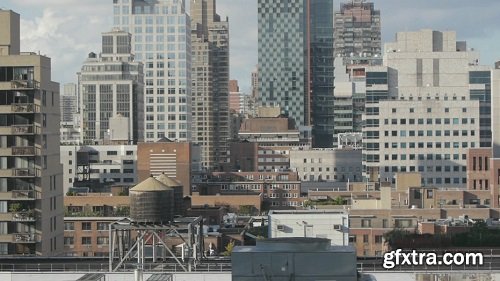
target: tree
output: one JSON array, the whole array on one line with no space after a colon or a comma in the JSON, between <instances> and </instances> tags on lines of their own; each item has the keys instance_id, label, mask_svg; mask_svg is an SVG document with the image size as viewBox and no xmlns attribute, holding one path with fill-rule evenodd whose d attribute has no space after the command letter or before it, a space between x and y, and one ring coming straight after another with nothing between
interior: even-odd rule
<instances>
[{"instance_id":1,"label":"tree","mask_svg":"<svg viewBox=\"0 0 500 281\"><path fill-rule=\"evenodd\" d=\"M234 240L232 240L226 245L225 250L227 250L223 252L223 255L226 256L231 256L232 252L234 248L235 244Z\"/></svg>"}]
</instances>

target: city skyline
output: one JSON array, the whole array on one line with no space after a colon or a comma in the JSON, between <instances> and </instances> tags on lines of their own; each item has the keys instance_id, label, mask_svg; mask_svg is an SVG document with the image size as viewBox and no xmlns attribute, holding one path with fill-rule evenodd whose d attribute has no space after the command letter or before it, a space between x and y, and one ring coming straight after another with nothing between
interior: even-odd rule
<instances>
[{"instance_id":1,"label":"city skyline","mask_svg":"<svg viewBox=\"0 0 500 281\"><path fill-rule=\"evenodd\" d=\"M48 0L43 2L32 0L17 2L6 0L0 8L11 9L21 14L21 38L24 51L38 51L52 58L54 67L54 79L62 84L76 82L76 73L89 53L100 49L100 33L112 29L112 1L102 1L92 0L81 2L74 0ZM495 28L500 21L495 15L500 7L500 1L486 0L479 3L465 0L453 1L447 0L438 2L427 0L423 1L391 0L380 1L374 0L376 7L381 10L383 43L393 40L397 31L413 31L425 28L437 30L456 30L458 40L467 40L469 47L481 51L481 64L491 65L500 58L496 47L500 42L500 29ZM257 63L257 1L239 0L218 0L217 9L222 18L229 17L231 42L230 53L230 79L237 79L243 92L250 93L251 73ZM334 0L335 10L340 8L341 0ZM74 12L67 12L71 6ZM479 14L482 21L476 20Z\"/></svg>"}]
</instances>

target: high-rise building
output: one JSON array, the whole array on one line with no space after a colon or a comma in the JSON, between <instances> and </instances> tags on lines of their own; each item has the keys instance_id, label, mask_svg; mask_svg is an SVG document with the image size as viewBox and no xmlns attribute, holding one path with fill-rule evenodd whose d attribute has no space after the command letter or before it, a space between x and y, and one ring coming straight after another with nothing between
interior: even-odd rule
<instances>
[{"instance_id":1,"label":"high-rise building","mask_svg":"<svg viewBox=\"0 0 500 281\"><path fill-rule=\"evenodd\" d=\"M75 116L78 111L78 104L77 85L74 83L68 83L63 85L63 93L60 98L61 116L61 123L75 123Z\"/></svg>"},{"instance_id":2,"label":"high-rise building","mask_svg":"<svg viewBox=\"0 0 500 281\"><path fill-rule=\"evenodd\" d=\"M340 5L340 10L335 12L335 27L334 31L335 43L335 56L344 57L346 61L352 57L356 57L360 58L367 57L371 57L381 54L381 30L380 11L374 9L374 4L365 0L349 0Z\"/></svg>"},{"instance_id":3,"label":"high-rise building","mask_svg":"<svg viewBox=\"0 0 500 281\"><path fill-rule=\"evenodd\" d=\"M464 187L466 183L467 150L481 145L490 146L491 142L491 97L496 95L490 91L492 67L478 65L479 53L467 49L466 42L456 41L456 33L452 31L443 32L428 30L422 30L415 32L398 32L395 41L385 45L383 66L371 66L366 68L366 105L363 132L363 154L364 176L371 181L393 181L395 172L420 172L422 176L422 184L449 187Z\"/></svg>"},{"instance_id":4,"label":"high-rise building","mask_svg":"<svg viewBox=\"0 0 500 281\"><path fill-rule=\"evenodd\" d=\"M193 141L201 145L203 166L209 169L221 169L221 165L226 159L226 153L230 136L229 105L229 20L223 21L216 12L216 0L191 0L190 6L191 10L191 17L192 67L192 83Z\"/></svg>"},{"instance_id":5,"label":"high-rise building","mask_svg":"<svg viewBox=\"0 0 500 281\"><path fill-rule=\"evenodd\" d=\"M37 255L50 256L62 254L63 248L63 211L62 167L59 163L59 125L60 119L59 84L51 80L51 62L50 58L32 53L20 53L20 16L13 11L0 9L0 97L0 147L0 255Z\"/></svg>"},{"instance_id":6,"label":"high-rise building","mask_svg":"<svg viewBox=\"0 0 500 281\"><path fill-rule=\"evenodd\" d=\"M84 63L79 74L80 102L82 125L81 140L83 144L96 144L109 141L118 141L125 144L144 140L143 73L143 63L133 61L134 57L131 53L131 34L114 28L111 32L102 33L102 52L99 57L94 53L90 53L88 58Z\"/></svg>"},{"instance_id":7,"label":"high-rise building","mask_svg":"<svg viewBox=\"0 0 500 281\"><path fill-rule=\"evenodd\" d=\"M80 125L81 117L79 109L78 98L77 85L74 83L68 83L63 85L63 92L60 96L60 109L61 113L60 132L60 141L61 145L71 144L75 144L80 143L81 139L80 138Z\"/></svg>"},{"instance_id":8,"label":"high-rise building","mask_svg":"<svg viewBox=\"0 0 500 281\"><path fill-rule=\"evenodd\" d=\"M258 0L259 51L259 103L263 106L279 105L283 113L295 119L300 126L312 126L313 142L314 147L331 147L333 143L333 60L334 56L333 47L333 0L304 0L288 1Z\"/></svg>"},{"instance_id":9,"label":"high-rise building","mask_svg":"<svg viewBox=\"0 0 500 281\"><path fill-rule=\"evenodd\" d=\"M172 140L185 141L191 141L191 126L192 122L191 99L191 31L189 15L185 13L185 0L162 0L156 1L131 0L127 1L114 1L114 26L132 34L132 51L135 55L136 60L144 62L145 72L145 141L154 141L166 137Z\"/></svg>"}]
</instances>

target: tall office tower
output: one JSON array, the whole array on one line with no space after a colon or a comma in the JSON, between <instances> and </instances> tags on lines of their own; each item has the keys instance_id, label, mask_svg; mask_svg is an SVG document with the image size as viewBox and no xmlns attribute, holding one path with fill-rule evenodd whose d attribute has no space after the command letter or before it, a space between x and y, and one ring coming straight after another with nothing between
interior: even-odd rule
<instances>
[{"instance_id":1,"label":"tall office tower","mask_svg":"<svg viewBox=\"0 0 500 281\"><path fill-rule=\"evenodd\" d=\"M371 66L366 69L366 113L363 117L363 161L365 176L369 181L392 180L395 172L421 172L423 184L450 187L463 187L466 183L466 153L468 148L479 147L481 143L488 146L491 142L490 107L491 97L496 95L491 93L491 67L478 65L479 59L478 53L467 49L466 42L456 41L456 33L452 31L443 32L428 30L422 30L415 32L401 32L396 34L396 41L385 45L383 66Z\"/></svg>"},{"instance_id":2,"label":"tall office tower","mask_svg":"<svg viewBox=\"0 0 500 281\"><path fill-rule=\"evenodd\" d=\"M156 1L134 0L114 0L114 26L132 34L132 50L135 55L136 60L144 62L145 72L145 141L154 141L166 137L172 140L185 141L191 141L191 60L190 17L185 13L185 0L160 0Z\"/></svg>"},{"instance_id":3,"label":"tall office tower","mask_svg":"<svg viewBox=\"0 0 500 281\"><path fill-rule=\"evenodd\" d=\"M75 119L75 115L78 111L78 106L77 85L74 83L68 83L63 85L63 93L60 98L61 116L61 123L73 123L74 125Z\"/></svg>"},{"instance_id":4,"label":"tall office tower","mask_svg":"<svg viewBox=\"0 0 500 281\"><path fill-rule=\"evenodd\" d=\"M333 60L334 56L333 47L333 0L296 0L290 1L258 0L258 7L259 45L258 49L259 79L259 103L263 106L279 105L283 113L295 119L299 126L312 126L313 142L314 147L331 147L333 143Z\"/></svg>"},{"instance_id":5,"label":"tall office tower","mask_svg":"<svg viewBox=\"0 0 500 281\"><path fill-rule=\"evenodd\" d=\"M191 20L192 68L192 85L193 141L201 145L202 153L202 165L209 170L221 170L222 164L227 158L228 139L230 138L229 103L229 25L228 21L221 21L220 17L216 12L216 0L191 0L190 6L191 10Z\"/></svg>"},{"instance_id":6,"label":"tall office tower","mask_svg":"<svg viewBox=\"0 0 500 281\"><path fill-rule=\"evenodd\" d=\"M82 129L81 140L83 144L99 144L105 142L119 142L123 144L135 143L144 139L143 118L144 113L143 100L143 63L133 61L134 57L131 53L131 34L115 28L110 32L102 33L102 52L99 58L95 53L90 53L88 58L84 63L78 75L80 94L80 104L82 120Z\"/></svg>"},{"instance_id":7,"label":"tall office tower","mask_svg":"<svg viewBox=\"0 0 500 281\"><path fill-rule=\"evenodd\" d=\"M336 11L334 16L335 24L334 34L335 40L335 56L344 57L346 61L351 57L371 57L381 54L381 32L380 11L374 9L374 4L365 0L350 0L346 3L342 3L340 7L340 11Z\"/></svg>"},{"instance_id":8,"label":"tall office tower","mask_svg":"<svg viewBox=\"0 0 500 281\"><path fill-rule=\"evenodd\" d=\"M63 220L64 216L62 180L62 167L59 163L59 123L60 119L59 98L59 84L51 80L51 62L50 58L32 53L20 53L20 18L18 14L9 10L0 10L0 145L0 255L40 255L47 256L60 255L63 251Z\"/></svg>"}]
</instances>

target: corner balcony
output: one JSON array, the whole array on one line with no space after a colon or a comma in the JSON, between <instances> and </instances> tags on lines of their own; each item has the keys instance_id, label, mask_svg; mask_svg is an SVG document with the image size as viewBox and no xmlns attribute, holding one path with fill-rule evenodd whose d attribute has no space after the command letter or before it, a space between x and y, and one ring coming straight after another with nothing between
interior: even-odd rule
<instances>
[{"instance_id":1,"label":"corner balcony","mask_svg":"<svg viewBox=\"0 0 500 281\"><path fill-rule=\"evenodd\" d=\"M34 200L36 199L34 190L12 190L14 191L6 192L0 192L0 200L26 200L31 201L29 200Z\"/></svg>"}]
</instances>

